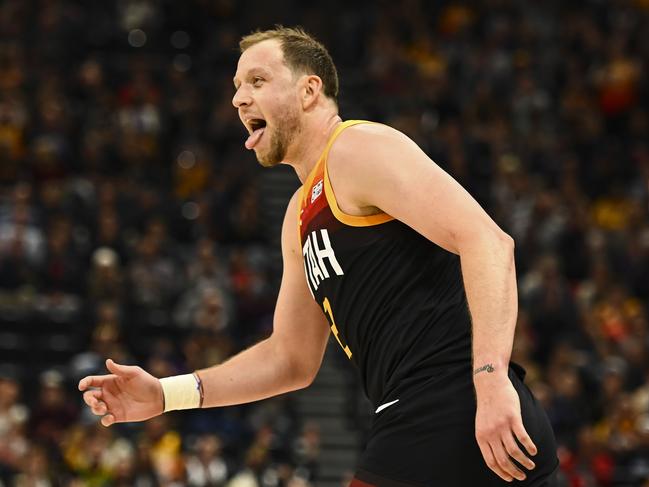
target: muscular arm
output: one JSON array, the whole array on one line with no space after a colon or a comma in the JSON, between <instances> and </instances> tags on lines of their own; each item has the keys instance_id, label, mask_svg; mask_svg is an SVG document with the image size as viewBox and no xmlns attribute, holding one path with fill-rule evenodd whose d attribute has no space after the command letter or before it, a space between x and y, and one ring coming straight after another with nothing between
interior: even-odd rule
<instances>
[{"instance_id":1,"label":"muscular arm","mask_svg":"<svg viewBox=\"0 0 649 487\"><path fill-rule=\"evenodd\" d=\"M297 193L289 203L283 225L282 233L283 275L274 317L274 330L270 337L233 357L222 364L198 371L203 382L205 395L203 407L224 406L254 401L308 386L316 375L322 360L329 332L329 328L322 312L313 299L308 290L303 267L301 250L299 246L297 224Z\"/></svg>"},{"instance_id":2,"label":"muscular arm","mask_svg":"<svg viewBox=\"0 0 649 487\"><path fill-rule=\"evenodd\" d=\"M493 470L505 479L521 478L521 472L509 461L508 453L529 468L532 464L519 450L512 436L512 431L531 453L535 453L534 446L523 428L518 397L507 375L517 314L517 292L512 239L500 229L472 197L452 178L424 154L415 143L399 132L383 125L359 125L345 130L331 149L328 164L329 176L341 210L354 215L370 214L380 209L406 224L444 249L460 256L463 278L473 324L473 356L475 369L491 363L494 371L477 373L474 377L477 399L476 436L486 461Z\"/></svg>"},{"instance_id":3,"label":"muscular arm","mask_svg":"<svg viewBox=\"0 0 649 487\"><path fill-rule=\"evenodd\" d=\"M517 312L517 297L513 250L513 240L501 230L469 194L453 179L431 160L406 136L388 127L379 125L362 125L345 130L332 150L329 162L329 174L340 205L347 205L347 210L354 213L371 212L373 208L378 208L405 223L441 247L460 256L465 287L473 321L473 340L474 360L476 367L492 362L496 373L506 376ZM358 153L367 155L359 159Z\"/></svg>"}]
</instances>

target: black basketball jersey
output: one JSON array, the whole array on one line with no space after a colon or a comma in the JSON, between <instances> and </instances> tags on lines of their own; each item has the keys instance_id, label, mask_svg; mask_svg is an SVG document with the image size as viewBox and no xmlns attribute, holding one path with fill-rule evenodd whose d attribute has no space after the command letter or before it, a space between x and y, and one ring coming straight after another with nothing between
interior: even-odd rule
<instances>
[{"instance_id":1,"label":"black basketball jersey","mask_svg":"<svg viewBox=\"0 0 649 487\"><path fill-rule=\"evenodd\" d=\"M338 207L327 173L327 155L332 144L341 131L352 125L369 122L352 120L340 124L333 133L320 159L303 184L299 198L299 234L307 283L316 301L322 308L330 324L334 336L347 356L359 369L365 391L375 407L390 400L396 391L445 367L457 364L470 364L471 356L470 318L462 279L459 256L446 251L401 222L384 213L363 217L344 214Z\"/></svg>"}]
</instances>

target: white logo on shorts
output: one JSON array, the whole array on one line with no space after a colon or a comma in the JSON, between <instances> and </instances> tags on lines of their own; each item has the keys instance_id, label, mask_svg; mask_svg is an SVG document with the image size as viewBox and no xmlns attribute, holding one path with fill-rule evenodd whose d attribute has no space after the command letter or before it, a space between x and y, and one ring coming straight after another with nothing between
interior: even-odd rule
<instances>
[{"instance_id":1,"label":"white logo on shorts","mask_svg":"<svg viewBox=\"0 0 649 487\"><path fill-rule=\"evenodd\" d=\"M381 405L376 409L375 414L376 414L387 408L391 406L399 401L399 399L396 399L396 400L386 403L385 403Z\"/></svg>"}]
</instances>

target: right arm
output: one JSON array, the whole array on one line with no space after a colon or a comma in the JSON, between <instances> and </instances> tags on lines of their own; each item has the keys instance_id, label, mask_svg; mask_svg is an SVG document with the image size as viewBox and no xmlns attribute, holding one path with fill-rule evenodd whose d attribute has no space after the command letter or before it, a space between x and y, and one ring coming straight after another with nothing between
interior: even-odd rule
<instances>
[{"instance_id":1,"label":"right arm","mask_svg":"<svg viewBox=\"0 0 649 487\"><path fill-rule=\"evenodd\" d=\"M312 382L321 364L329 333L329 326L323 313L313 299L307 286L298 238L297 220L298 192L289 201L282 229L283 275L274 316L273 331L270 337L243 351L223 363L197 372L203 382L204 396L203 407L225 406L250 402L306 387ZM108 359L107 366L113 374L87 377L80 381L79 390L84 391L84 400L92 409L93 413L102 417L102 423L106 426L118 422L144 420L162 413L162 389L159 381L139 367L118 365Z\"/></svg>"}]
</instances>

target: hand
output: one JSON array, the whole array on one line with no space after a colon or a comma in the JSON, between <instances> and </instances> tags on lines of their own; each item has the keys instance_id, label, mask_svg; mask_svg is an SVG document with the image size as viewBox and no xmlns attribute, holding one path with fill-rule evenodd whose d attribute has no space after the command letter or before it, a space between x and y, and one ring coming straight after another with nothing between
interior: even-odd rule
<instances>
[{"instance_id":1,"label":"hand","mask_svg":"<svg viewBox=\"0 0 649 487\"><path fill-rule=\"evenodd\" d=\"M506 481L510 482L515 478L522 481L526 478L525 474L512 462L512 458L528 470L534 469L535 464L527 455L536 456L537 449L525 429L522 421L519 397L507 375L484 374L474 378L477 400L477 406L475 428L477 441L486 463L493 471ZM516 438L528 453L523 452L517 443Z\"/></svg>"},{"instance_id":2,"label":"hand","mask_svg":"<svg viewBox=\"0 0 649 487\"><path fill-rule=\"evenodd\" d=\"M162 387L159 380L138 366L132 366L120 365L108 358L105 365L112 374L100 376L89 376L82 379L79 383L78 387L80 391L85 391L83 397L85 402L96 416L102 416L101 422L105 427L119 422L142 421L163 413L163 396Z\"/></svg>"}]
</instances>

